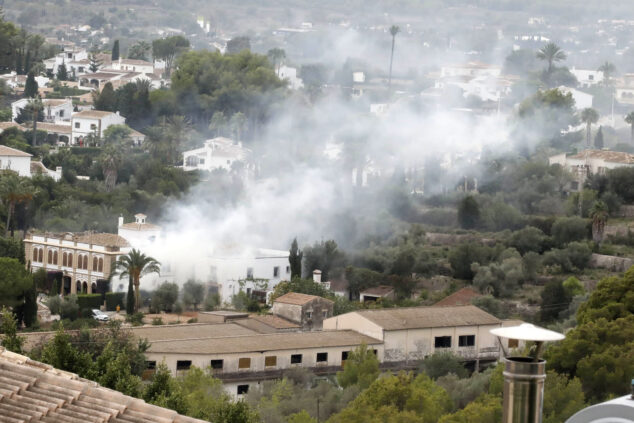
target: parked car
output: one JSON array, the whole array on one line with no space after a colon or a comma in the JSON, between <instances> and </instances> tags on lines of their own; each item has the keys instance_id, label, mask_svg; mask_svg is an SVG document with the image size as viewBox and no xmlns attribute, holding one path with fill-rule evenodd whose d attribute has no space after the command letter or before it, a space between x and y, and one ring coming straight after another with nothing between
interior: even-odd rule
<instances>
[{"instance_id":1,"label":"parked car","mask_svg":"<svg viewBox=\"0 0 634 423\"><path fill-rule=\"evenodd\" d=\"M94 309L92 311L92 315L95 320L105 322L109 321L109 316L101 311L102 310Z\"/></svg>"}]
</instances>

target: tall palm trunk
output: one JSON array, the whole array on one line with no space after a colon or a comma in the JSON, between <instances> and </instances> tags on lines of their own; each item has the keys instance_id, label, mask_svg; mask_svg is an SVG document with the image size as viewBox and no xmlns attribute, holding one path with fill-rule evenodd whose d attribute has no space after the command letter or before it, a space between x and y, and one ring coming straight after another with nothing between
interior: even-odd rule
<instances>
[{"instance_id":1,"label":"tall palm trunk","mask_svg":"<svg viewBox=\"0 0 634 423\"><path fill-rule=\"evenodd\" d=\"M135 296L135 312L139 312L141 304L140 301L140 280L139 276L134 278Z\"/></svg>"},{"instance_id":2,"label":"tall palm trunk","mask_svg":"<svg viewBox=\"0 0 634 423\"><path fill-rule=\"evenodd\" d=\"M590 146L591 136L591 124L589 121L587 124L587 148L591 147Z\"/></svg>"},{"instance_id":3,"label":"tall palm trunk","mask_svg":"<svg viewBox=\"0 0 634 423\"><path fill-rule=\"evenodd\" d=\"M631 128L631 143L633 143L634 145L634 123L632 123Z\"/></svg>"},{"instance_id":4,"label":"tall palm trunk","mask_svg":"<svg viewBox=\"0 0 634 423\"><path fill-rule=\"evenodd\" d=\"M393 35L392 38L391 54L389 71L388 86L388 91L391 91L392 68L393 62L393 57L395 45L395 35Z\"/></svg>"}]
</instances>

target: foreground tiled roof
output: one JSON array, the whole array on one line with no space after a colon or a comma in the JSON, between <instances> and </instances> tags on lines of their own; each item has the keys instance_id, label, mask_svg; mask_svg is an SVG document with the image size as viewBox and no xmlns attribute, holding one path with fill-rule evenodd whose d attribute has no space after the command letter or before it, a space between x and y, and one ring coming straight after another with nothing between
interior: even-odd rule
<instances>
[{"instance_id":1,"label":"foreground tiled roof","mask_svg":"<svg viewBox=\"0 0 634 423\"><path fill-rule=\"evenodd\" d=\"M303 305L308 303L314 300L321 299L327 301L331 301L318 296L292 292L283 295L275 299L274 302L296 305Z\"/></svg>"},{"instance_id":2,"label":"foreground tiled roof","mask_svg":"<svg viewBox=\"0 0 634 423\"><path fill-rule=\"evenodd\" d=\"M380 296L384 296L390 294L394 292L394 288L390 286L383 285L379 285L379 286L366 289L360 292L361 295Z\"/></svg>"},{"instance_id":3,"label":"foreground tiled roof","mask_svg":"<svg viewBox=\"0 0 634 423\"><path fill-rule=\"evenodd\" d=\"M148 404L143 401L103 387L94 382L79 378L76 374L61 371L45 364L31 360L27 357L9 352L0 347L0 422L15 423L37 422L60 423L108 423L202 423L203 421L180 415L174 411Z\"/></svg>"},{"instance_id":4,"label":"foreground tiled roof","mask_svg":"<svg viewBox=\"0 0 634 423\"><path fill-rule=\"evenodd\" d=\"M380 326L386 330L392 330L426 328L462 326L487 325L500 324L500 320L475 306L468 305L466 306L440 307L425 307L395 308L364 310L359 310L352 313L357 313Z\"/></svg>"},{"instance_id":5,"label":"foreground tiled roof","mask_svg":"<svg viewBox=\"0 0 634 423\"><path fill-rule=\"evenodd\" d=\"M471 300L475 298L482 296L472 288L468 287L464 287L458 291L437 302L432 306L448 306L469 305L471 304Z\"/></svg>"},{"instance_id":6,"label":"foreground tiled roof","mask_svg":"<svg viewBox=\"0 0 634 423\"><path fill-rule=\"evenodd\" d=\"M301 327L300 325L278 316L268 314L266 315L259 315L256 314L249 316L249 319L255 320L266 325L271 327L275 329L296 329Z\"/></svg>"}]
</instances>

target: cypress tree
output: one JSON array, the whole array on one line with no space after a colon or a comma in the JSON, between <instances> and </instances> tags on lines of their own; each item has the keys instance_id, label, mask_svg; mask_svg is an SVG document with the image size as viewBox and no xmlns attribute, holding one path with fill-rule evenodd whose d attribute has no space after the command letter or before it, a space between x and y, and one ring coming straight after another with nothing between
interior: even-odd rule
<instances>
[{"instance_id":1,"label":"cypress tree","mask_svg":"<svg viewBox=\"0 0 634 423\"><path fill-rule=\"evenodd\" d=\"M25 84L24 97L29 98L33 98L37 96L39 89L38 84L33 73L32 72L28 74L27 79Z\"/></svg>"},{"instance_id":2,"label":"cypress tree","mask_svg":"<svg viewBox=\"0 0 634 423\"><path fill-rule=\"evenodd\" d=\"M67 81L68 79L68 72L64 62L59 66L58 71L56 77L58 81Z\"/></svg>"},{"instance_id":3,"label":"cypress tree","mask_svg":"<svg viewBox=\"0 0 634 423\"><path fill-rule=\"evenodd\" d=\"M595 134L594 144L596 149L603 149L604 145L604 139L602 131L602 126L600 126L598 131L596 135Z\"/></svg>"},{"instance_id":4,"label":"cypress tree","mask_svg":"<svg viewBox=\"0 0 634 423\"><path fill-rule=\"evenodd\" d=\"M129 276L129 283L127 295L126 300L126 313L130 316L134 314L135 301L134 288L133 283L132 276Z\"/></svg>"},{"instance_id":5,"label":"cypress tree","mask_svg":"<svg viewBox=\"0 0 634 423\"><path fill-rule=\"evenodd\" d=\"M119 40L115 40L114 43L111 57L112 61L118 61L120 56L119 51Z\"/></svg>"},{"instance_id":6,"label":"cypress tree","mask_svg":"<svg viewBox=\"0 0 634 423\"><path fill-rule=\"evenodd\" d=\"M466 196L460 203L458 209L458 220L462 228L467 229L472 229L476 227L479 222L480 216L480 211L479 206L477 202L474 197L470 196Z\"/></svg>"},{"instance_id":7,"label":"cypress tree","mask_svg":"<svg viewBox=\"0 0 634 423\"><path fill-rule=\"evenodd\" d=\"M298 247L297 239L295 238L292 243L291 248L289 251L289 261L291 272L291 280L296 278L301 278L302 263L303 253Z\"/></svg>"},{"instance_id":8,"label":"cypress tree","mask_svg":"<svg viewBox=\"0 0 634 423\"><path fill-rule=\"evenodd\" d=\"M37 295L35 285L32 288L25 292L24 312L23 317L23 321L26 327L30 327L37 322L37 314L38 308L36 300Z\"/></svg>"},{"instance_id":9,"label":"cypress tree","mask_svg":"<svg viewBox=\"0 0 634 423\"><path fill-rule=\"evenodd\" d=\"M94 106L96 110L107 111L114 112L116 109L117 97L113 88L112 84L109 82L104 85L102 92L97 95L95 95Z\"/></svg>"}]
</instances>

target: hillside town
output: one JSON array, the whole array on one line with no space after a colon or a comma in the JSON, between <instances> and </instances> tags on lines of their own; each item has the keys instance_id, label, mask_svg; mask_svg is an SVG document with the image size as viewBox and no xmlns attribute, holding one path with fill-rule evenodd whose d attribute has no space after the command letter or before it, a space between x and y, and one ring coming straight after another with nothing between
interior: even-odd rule
<instances>
[{"instance_id":1,"label":"hillside town","mask_svg":"<svg viewBox=\"0 0 634 423\"><path fill-rule=\"evenodd\" d=\"M53 1L4 0L0 10L0 422L317 423L321 422L562 423L634 422L634 41L634 15L620 2L577 4L517 1L370 2L362 8L346 2L256 2L185 0L179 7L168 1L132 0L114 4L80 0Z\"/></svg>"}]
</instances>

